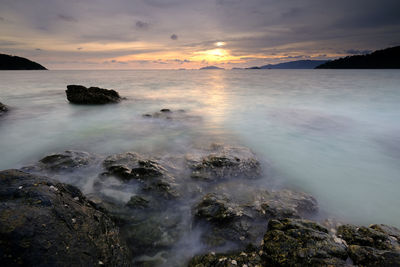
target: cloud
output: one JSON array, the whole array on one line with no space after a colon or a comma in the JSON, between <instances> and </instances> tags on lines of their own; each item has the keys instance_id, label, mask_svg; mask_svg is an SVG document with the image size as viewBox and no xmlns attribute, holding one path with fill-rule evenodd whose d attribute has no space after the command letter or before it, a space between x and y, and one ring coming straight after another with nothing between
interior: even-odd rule
<instances>
[{"instance_id":1,"label":"cloud","mask_svg":"<svg viewBox=\"0 0 400 267\"><path fill-rule=\"evenodd\" d=\"M0 17L0 21L4 21L6 20L2 17Z\"/></svg>"},{"instance_id":2,"label":"cloud","mask_svg":"<svg viewBox=\"0 0 400 267\"><path fill-rule=\"evenodd\" d=\"M42 51L42 49L38 48L34 49L37 51Z\"/></svg>"},{"instance_id":3,"label":"cloud","mask_svg":"<svg viewBox=\"0 0 400 267\"><path fill-rule=\"evenodd\" d=\"M137 25L135 26L139 29L145 30L149 28L149 23L138 20L135 25Z\"/></svg>"},{"instance_id":4,"label":"cloud","mask_svg":"<svg viewBox=\"0 0 400 267\"><path fill-rule=\"evenodd\" d=\"M74 17L62 14L58 14L57 18L60 20L68 22L78 22L77 19L74 18Z\"/></svg>"},{"instance_id":5,"label":"cloud","mask_svg":"<svg viewBox=\"0 0 400 267\"><path fill-rule=\"evenodd\" d=\"M177 40L178 38L179 37L175 34L173 34L169 37L173 40Z\"/></svg>"}]
</instances>

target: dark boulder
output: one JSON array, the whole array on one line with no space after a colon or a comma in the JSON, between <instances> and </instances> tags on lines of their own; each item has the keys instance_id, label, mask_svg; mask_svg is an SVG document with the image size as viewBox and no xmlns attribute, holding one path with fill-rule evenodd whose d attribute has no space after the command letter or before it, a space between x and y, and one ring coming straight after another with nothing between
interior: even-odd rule
<instances>
[{"instance_id":1,"label":"dark boulder","mask_svg":"<svg viewBox=\"0 0 400 267\"><path fill-rule=\"evenodd\" d=\"M355 264L363 266L400 266L400 243L399 239L400 235L400 230L394 227L383 225L372 225L368 227L362 226L344 225L339 227L338 228L338 235L346 241L349 247L348 249L350 257Z\"/></svg>"},{"instance_id":2,"label":"dark boulder","mask_svg":"<svg viewBox=\"0 0 400 267\"><path fill-rule=\"evenodd\" d=\"M223 194L210 193L204 196L194 209L195 220L199 223L207 223L210 227L210 231L205 231L202 236L203 242L212 247L219 246L232 242L242 247L249 244L255 245L266 230L267 221L272 218L287 218L285 217L300 218L302 215L315 213L318 209L317 204L314 198L304 193L299 193L287 190L271 192L253 189L252 195L248 198L235 199L235 196L230 196Z\"/></svg>"},{"instance_id":3,"label":"dark boulder","mask_svg":"<svg viewBox=\"0 0 400 267\"><path fill-rule=\"evenodd\" d=\"M266 266L345 266L348 257L345 245L338 239L328 234L328 230L317 223L311 221L299 219L283 219L281 220L271 220L268 225L268 230L264 237L260 252L262 258Z\"/></svg>"},{"instance_id":4,"label":"dark boulder","mask_svg":"<svg viewBox=\"0 0 400 267\"><path fill-rule=\"evenodd\" d=\"M114 90L102 89L103 88L93 87L87 88L81 85L68 85L66 92L68 101L75 104L100 104L115 103L120 102L121 98L118 93Z\"/></svg>"},{"instance_id":5,"label":"dark boulder","mask_svg":"<svg viewBox=\"0 0 400 267\"><path fill-rule=\"evenodd\" d=\"M0 171L0 256L2 265L7 266L21 265L26 266L95 266L99 265L112 266L131 266L128 249L120 237L119 230L105 212L101 210L92 202L87 200L76 187L60 183L47 177L32 175L16 170Z\"/></svg>"},{"instance_id":6,"label":"dark boulder","mask_svg":"<svg viewBox=\"0 0 400 267\"><path fill-rule=\"evenodd\" d=\"M95 161L95 156L83 151L73 151L69 150L62 153L57 153L49 155L43 158L35 165L22 168L25 171L39 171L43 170L50 171L71 171L75 169L87 166Z\"/></svg>"},{"instance_id":7,"label":"dark boulder","mask_svg":"<svg viewBox=\"0 0 400 267\"><path fill-rule=\"evenodd\" d=\"M155 159L150 159L138 154L134 152L127 152L125 153L111 155L104 160L103 165L107 170L102 176L106 176L112 175L124 181L136 180L140 183L142 191L146 192L153 193L166 199L172 199L180 196L176 189L175 178L171 176L165 167Z\"/></svg>"},{"instance_id":8,"label":"dark boulder","mask_svg":"<svg viewBox=\"0 0 400 267\"><path fill-rule=\"evenodd\" d=\"M261 173L261 166L256 156L248 149L244 147L231 147L214 144L208 150L193 154L186 155L186 160L188 165L191 170L191 177L195 179L199 179L208 181L212 181L220 179L229 179L237 177L242 178L258 178Z\"/></svg>"}]
</instances>

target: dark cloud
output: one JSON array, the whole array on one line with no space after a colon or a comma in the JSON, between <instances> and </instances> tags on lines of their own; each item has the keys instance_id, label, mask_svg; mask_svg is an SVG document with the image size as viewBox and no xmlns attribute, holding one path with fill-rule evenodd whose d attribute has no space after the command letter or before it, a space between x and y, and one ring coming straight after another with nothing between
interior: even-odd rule
<instances>
[{"instance_id":1,"label":"dark cloud","mask_svg":"<svg viewBox=\"0 0 400 267\"><path fill-rule=\"evenodd\" d=\"M183 53L176 58L189 57L197 52L216 48L215 43L219 41L227 43L222 49L227 49L231 55L242 58L247 61L289 57L296 58L319 55L327 58L333 55L360 54L373 50L400 44L400 0L338 0L332 1L310 0L292 0L288 1L266 0L118 0L111 1L101 0L94 2L87 0L37 0L33 6L29 0L1 0L0 20L13 23L1 23L0 38L6 36L8 40L0 40L0 49L14 52L22 52L27 56L34 51L36 47L41 47L47 53L37 53L62 62L64 57L81 57L82 59L93 60L98 57L102 60L135 54L146 54L167 52ZM71 51L65 51L65 47L79 47ZM46 44L52 45L52 49L46 49ZM96 47L96 51L89 50L91 46ZM85 47L84 51L78 52L80 47ZM174 33L167 38L165 33ZM104 51L99 51L99 47L104 47ZM38 42L25 42L31 39ZM56 43L61 45L56 49ZM112 47L122 47L117 50ZM139 49L128 49L134 47Z\"/></svg>"},{"instance_id":2,"label":"dark cloud","mask_svg":"<svg viewBox=\"0 0 400 267\"><path fill-rule=\"evenodd\" d=\"M71 16L66 15L62 14L58 14L57 18L60 20L68 22L78 22L77 19Z\"/></svg>"},{"instance_id":3,"label":"dark cloud","mask_svg":"<svg viewBox=\"0 0 400 267\"><path fill-rule=\"evenodd\" d=\"M78 47L77 50L82 50L83 48L82 47Z\"/></svg>"},{"instance_id":4,"label":"dark cloud","mask_svg":"<svg viewBox=\"0 0 400 267\"><path fill-rule=\"evenodd\" d=\"M37 51L42 51L42 49L38 48L34 49Z\"/></svg>"},{"instance_id":5,"label":"dark cloud","mask_svg":"<svg viewBox=\"0 0 400 267\"><path fill-rule=\"evenodd\" d=\"M149 23L138 20L135 25L136 25L137 28L145 30L149 28Z\"/></svg>"},{"instance_id":6,"label":"dark cloud","mask_svg":"<svg viewBox=\"0 0 400 267\"><path fill-rule=\"evenodd\" d=\"M0 47L5 46L14 46L23 44L23 43L15 41L4 40L0 40Z\"/></svg>"}]
</instances>

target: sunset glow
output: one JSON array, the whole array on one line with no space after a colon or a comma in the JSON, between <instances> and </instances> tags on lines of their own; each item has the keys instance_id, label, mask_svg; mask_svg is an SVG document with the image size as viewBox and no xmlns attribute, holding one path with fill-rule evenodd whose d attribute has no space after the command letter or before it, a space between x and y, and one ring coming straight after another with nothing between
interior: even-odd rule
<instances>
[{"instance_id":1,"label":"sunset glow","mask_svg":"<svg viewBox=\"0 0 400 267\"><path fill-rule=\"evenodd\" d=\"M0 0L0 52L8 54L23 56L39 62L51 69L161 69L198 68L212 64L226 68L259 66L297 60L313 60L330 59L355 54L360 54L385 47L396 45L400 39L399 23L392 23L398 20L398 15L386 10L398 10L397 2L386 0L382 3L372 2L364 8L355 2L337 1L323 4L317 0L295 3L280 2L270 6L260 1L212 0L200 1L164 0L143 0L107 2L94 6L92 2L86 0L69 2L58 0L51 1L37 0L33 6L23 1ZM375 25L371 18L371 12L378 14L373 18L385 18L385 20ZM346 28L340 18L355 17ZM331 10L331 16L321 16L325 10ZM389 27L381 28L390 22Z\"/></svg>"}]
</instances>

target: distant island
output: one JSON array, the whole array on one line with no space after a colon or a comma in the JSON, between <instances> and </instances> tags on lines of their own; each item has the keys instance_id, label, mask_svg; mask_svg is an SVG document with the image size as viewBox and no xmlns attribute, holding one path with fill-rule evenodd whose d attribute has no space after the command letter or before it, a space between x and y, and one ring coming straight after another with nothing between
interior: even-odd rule
<instances>
[{"instance_id":1,"label":"distant island","mask_svg":"<svg viewBox=\"0 0 400 267\"><path fill-rule=\"evenodd\" d=\"M316 67L316 69L400 69L400 46L395 46L397 47L393 47L381 50L378 50L372 53L364 55L357 55L340 58L335 60L329 61Z\"/></svg>"},{"instance_id":2,"label":"distant island","mask_svg":"<svg viewBox=\"0 0 400 267\"><path fill-rule=\"evenodd\" d=\"M223 69L225 68L221 68L216 66L208 66L200 68L200 70L208 70L219 69Z\"/></svg>"},{"instance_id":3,"label":"distant island","mask_svg":"<svg viewBox=\"0 0 400 267\"><path fill-rule=\"evenodd\" d=\"M265 65L259 67L255 67L245 68L248 69L313 69L318 66L322 64L327 62L327 60L296 60L298 61L293 61L275 64L271 64Z\"/></svg>"},{"instance_id":4,"label":"distant island","mask_svg":"<svg viewBox=\"0 0 400 267\"><path fill-rule=\"evenodd\" d=\"M4 54L0 54L0 70L47 70L45 67L37 63L25 58L21 57L8 55Z\"/></svg>"}]
</instances>

